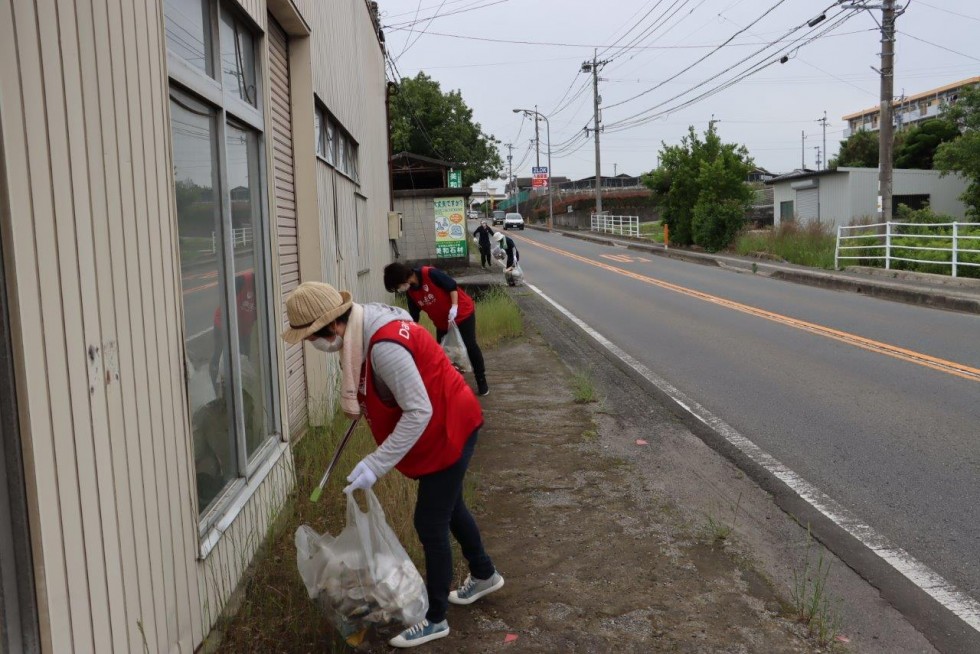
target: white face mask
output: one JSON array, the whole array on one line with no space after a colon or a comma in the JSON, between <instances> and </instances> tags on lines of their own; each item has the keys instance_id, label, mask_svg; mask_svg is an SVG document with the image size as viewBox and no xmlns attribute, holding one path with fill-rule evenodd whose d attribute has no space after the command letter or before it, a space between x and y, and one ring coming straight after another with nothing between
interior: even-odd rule
<instances>
[{"instance_id":1,"label":"white face mask","mask_svg":"<svg viewBox=\"0 0 980 654\"><path fill-rule=\"evenodd\" d=\"M324 338L317 338L311 341L310 340L311 345L322 352L331 353L335 353L341 351L343 347L343 337L337 336L332 340L328 340Z\"/></svg>"},{"instance_id":2,"label":"white face mask","mask_svg":"<svg viewBox=\"0 0 980 654\"><path fill-rule=\"evenodd\" d=\"M408 291L410 287L410 284L406 282L397 288L397 292L404 293Z\"/></svg>"}]
</instances>

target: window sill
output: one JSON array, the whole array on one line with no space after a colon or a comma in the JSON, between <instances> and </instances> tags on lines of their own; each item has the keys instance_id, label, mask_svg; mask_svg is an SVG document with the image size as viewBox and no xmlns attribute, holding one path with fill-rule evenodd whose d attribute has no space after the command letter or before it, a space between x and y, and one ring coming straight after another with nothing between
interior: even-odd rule
<instances>
[{"instance_id":1,"label":"window sill","mask_svg":"<svg viewBox=\"0 0 980 654\"><path fill-rule=\"evenodd\" d=\"M229 501L222 509L220 516L214 524L203 534L200 540L199 560L205 560L218 544L226 531L233 525L252 497L265 481L282 457L289 446L288 442L270 440L263 461L249 480L239 480L239 485L232 485L228 490Z\"/></svg>"}]
</instances>

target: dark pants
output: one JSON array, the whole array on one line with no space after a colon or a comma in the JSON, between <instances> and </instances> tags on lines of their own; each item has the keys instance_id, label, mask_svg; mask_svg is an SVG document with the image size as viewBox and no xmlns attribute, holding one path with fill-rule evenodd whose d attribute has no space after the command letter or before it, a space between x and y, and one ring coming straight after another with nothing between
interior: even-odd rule
<instances>
[{"instance_id":1,"label":"dark pants","mask_svg":"<svg viewBox=\"0 0 980 654\"><path fill-rule=\"evenodd\" d=\"M492 266L491 249L489 242L485 245L481 242L479 246L481 257L481 266Z\"/></svg>"},{"instance_id":2,"label":"dark pants","mask_svg":"<svg viewBox=\"0 0 980 654\"><path fill-rule=\"evenodd\" d=\"M476 339L476 316L475 311L470 317L463 321L457 323L463 341L467 349L468 356L473 368L475 378L479 382L485 380L485 364L483 356ZM437 339L440 343L447 332L442 330L437 330Z\"/></svg>"},{"instance_id":3,"label":"dark pants","mask_svg":"<svg viewBox=\"0 0 980 654\"><path fill-rule=\"evenodd\" d=\"M424 551L426 567L426 586L430 605L426 617L430 623L439 622L445 619L448 606L448 598L453 575L452 552L449 537L450 532L460 545L463 555L469 563L470 574L477 579L489 579L495 573L495 567L484 549L479 529L473 517L466 506L462 495L463 481L478 438L478 430L473 432L464 448L460 459L452 466L439 472L423 476L419 480L414 524Z\"/></svg>"}]
</instances>

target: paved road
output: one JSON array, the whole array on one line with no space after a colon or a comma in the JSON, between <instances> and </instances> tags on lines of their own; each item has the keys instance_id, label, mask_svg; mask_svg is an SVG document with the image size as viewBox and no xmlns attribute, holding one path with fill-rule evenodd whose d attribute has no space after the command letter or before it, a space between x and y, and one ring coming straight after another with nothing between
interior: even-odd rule
<instances>
[{"instance_id":1,"label":"paved road","mask_svg":"<svg viewBox=\"0 0 980 654\"><path fill-rule=\"evenodd\" d=\"M527 280L559 303L889 538L975 599L980 600L980 370L980 316L944 312L782 282L571 239L554 234L528 231L510 234L518 244Z\"/></svg>"}]
</instances>

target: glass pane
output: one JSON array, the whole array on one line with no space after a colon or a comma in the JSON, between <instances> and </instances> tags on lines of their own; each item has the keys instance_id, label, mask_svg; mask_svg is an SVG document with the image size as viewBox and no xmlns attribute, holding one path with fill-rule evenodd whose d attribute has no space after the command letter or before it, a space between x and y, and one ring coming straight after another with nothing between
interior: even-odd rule
<instances>
[{"instance_id":1,"label":"glass pane","mask_svg":"<svg viewBox=\"0 0 980 654\"><path fill-rule=\"evenodd\" d=\"M326 157L328 162L333 166L336 162L336 131L334 123L329 121L327 122L326 139Z\"/></svg>"},{"instance_id":2,"label":"glass pane","mask_svg":"<svg viewBox=\"0 0 980 654\"><path fill-rule=\"evenodd\" d=\"M357 150L357 145L351 141L347 141L348 151L347 156L347 160L349 168L349 173L354 181L358 181Z\"/></svg>"},{"instance_id":3,"label":"glass pane","mask_svg":"<svg viewBox=\"0 0 980 654\"><path fill-rule=\"evenodd\" d=\"M222 10L219 32L221 59L222 82L224 89L247 103L257 107L257 92L255 70L254 37L242 22L234 18L230 12Z\"/></svg>"},{"instance_id":4,"label":"glass pane","mask_svg":"<svg viewBox=\"0 0 980 654\"><path fill-rule=\"evenodd\" d=\"M320 110L316 108L314 116L314 132L316 140L316 154L324 157L324 135L322 129L322 115Z\"/></svg>"},{"instance_id":5,"label":"glass pane","mask_svg":"<svg viewBox=\"0 0 980 654\"><path fill-rule=\"evenodd\" d=\"M187 391L191 414L199 506L202 513L238 471L237 457L229 421L229 408L224 380L229 378L227 361L222 358L227 339L222 330L221 310L222 298L220 207L216 190L216 141L214 112L195 102L176 97L171 101L174 165L187 362Z\"/></svg>"},{"instance_id":6,"label":"glass pane","mask_svg":"<svg viewBox=\"0 0 980 654\"><path fill-rule=\"evenodd\" d=\"M336 168L342 172L347 173L347 168L346 156L347 152L346 143L346 137L339 130L335 132L336 134Z\"/></svg>"},{"instance_id":7,"label":"glass pane","mask_svg":"<svg viewBox=\"0 0 980 654\"><path fill-rule=\"evenodd\" d=\"M268 295L264 286L264 251L262 243L262 218L259 173L259 155L258 138L256 133L228 124L226 140L229 185L231 198L234 251L235 286L238 322L238 350L242 380L242 405L244 414L246 449L250 458L273 432L273 421L271 397L270 346L267 299Z\"/></svg>"},{"instance_id":8,"label":"glass pane","mask_svg":"<svg viewBox=\"0 0 980 654\"><path fill-rule=\"evenodd\" d=\"M208 0L165 0L165 18L168 49L192 65L213 76L211 60L209 55L211 38L210 26L209 5Z\"/></svg>"}]
</instances>

